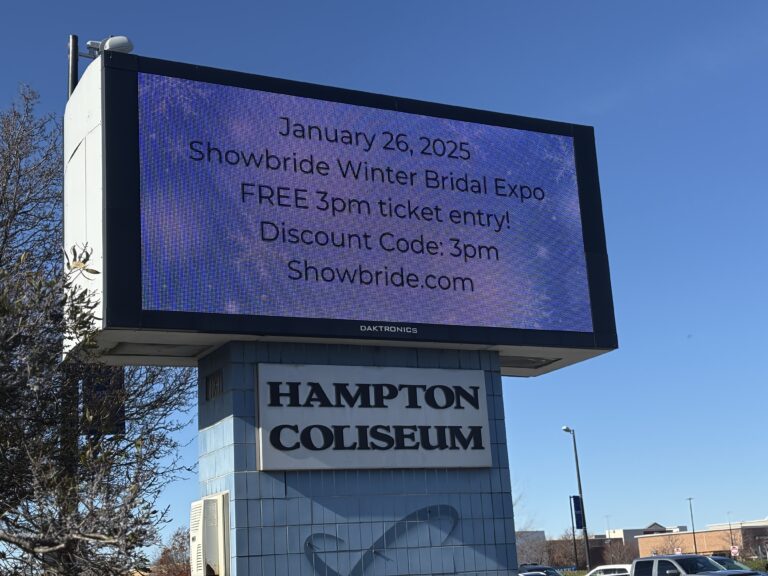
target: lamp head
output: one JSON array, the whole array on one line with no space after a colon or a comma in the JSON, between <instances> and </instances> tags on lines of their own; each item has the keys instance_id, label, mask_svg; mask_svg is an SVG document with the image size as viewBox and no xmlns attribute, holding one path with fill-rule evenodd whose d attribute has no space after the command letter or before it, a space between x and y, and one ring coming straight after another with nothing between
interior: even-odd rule
<instances>
[{"instance_id":1,"label":"lamp head","mask_svg":"<svg viewBox=\"0 0 768 576\"><path fill-rule=\"evenodd\" d=\"M132 52L134 47L130 39L126 36L122 35L111 36L104 40L101 47L102 51L106 51L108 50L117 52L128 53Z\"/></svg>"},{"instance_id":2,"label":"lamp head","mask_svg":"<svg viewBox=\"0 0 768 576\"><path fill-rule=\"evenodd\" d=\"M567 433L571 433L574 431L568 426L564 426L563 425L562 430Z\"/></svg>"},{"instance_id":3,"label":"lamp head","mask_svg":"<svg viewBox=\"0 0 768 576\"><path fill-rule=\"evenodd\" d=\"M110 36L103 40L99 41L89 41L85 43L89 53L79 54L83 57L95 58L106 51L128 53L132 52L134 47L132 42L127 36L121 35L116 36Z\"/></svg>"}]
</instances>

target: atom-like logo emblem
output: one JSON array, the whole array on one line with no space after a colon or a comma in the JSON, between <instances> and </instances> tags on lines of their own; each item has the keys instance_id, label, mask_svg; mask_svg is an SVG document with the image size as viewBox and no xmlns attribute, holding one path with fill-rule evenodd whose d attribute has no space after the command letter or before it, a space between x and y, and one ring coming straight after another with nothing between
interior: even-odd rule
<instances>
[{"instance_id":1,"label":"atom-like logo emblem","mask_svg":"<svg viewBox=\"0 0 768 576\"><path fill-rule=\"evenodd\" d=\"M361 555L356 563L347 574L343 574L338 571L338 567L329 566L323 558L325 552L329 550L325 545L331 542L331 549L342 551L341 545L345 544L342 539L330 534L320 532L308 536L304 544L305 555L314 568L315 573L327 576L365 576L367 569L379 559L385 563L394 561L387 555L388 549L384 547L387 542L394 542L404 534L409 523L416 523L420 528L428 530L433 529L443 535L440 544L445 542L454 530L459 520L458 512L454 507L447 505L432 505L412 512L397 522L382 534L367 550L361 551Z\"/></svg>"}]
</instances>

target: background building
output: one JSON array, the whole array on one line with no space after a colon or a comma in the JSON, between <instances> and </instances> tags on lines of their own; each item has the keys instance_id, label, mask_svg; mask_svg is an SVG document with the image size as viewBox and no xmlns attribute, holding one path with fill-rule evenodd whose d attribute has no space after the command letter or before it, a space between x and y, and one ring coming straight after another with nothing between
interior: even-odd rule
<instances>
[{"instance_id":1,"label":"background building","mask_svg":"<svg viewBox=\"0 0 768 576\"><path fill-rule=\"evenodd\" d=\"M615 546L619 543L627 548L630 553L636 557L639 555L638 544L636 538L637 536L659 534L670 532L674 532L688 529L684 526L667 527L655 522L646 527L639 529L611 529L606 531L605 538L607 546Z\"/></svg>"},{"instance_id":2,"label":"background building","mask_svg":"<svg viewBox=\"0 0 768 576\"><path fill-rule=\"evenodd\" d=\"M706 529L694 532L690 531L674 531L652 534L642 534L636 536L639 556L647 556L657 554L688 553L697 552L701 554L716 555L731 555L731 549L737 550L737 556L744 558L768 558L768 519L744 522L734 522L709 525Z\"/></svg>"}]
</instances>

